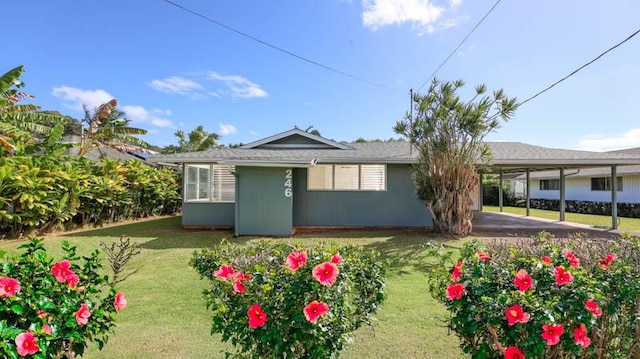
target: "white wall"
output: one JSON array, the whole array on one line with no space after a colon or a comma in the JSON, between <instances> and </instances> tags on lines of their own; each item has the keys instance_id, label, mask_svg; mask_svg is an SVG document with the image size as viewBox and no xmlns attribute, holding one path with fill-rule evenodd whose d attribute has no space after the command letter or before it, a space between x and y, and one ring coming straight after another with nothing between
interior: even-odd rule
<instances>
[{"instance_id":1,"label":"white wall","mask_svg":"<svg viewBox=\"0 0 640 359\"><path fill-rule=\"evenodd\" d=\"M591 191L591 177L574 177L568 176L566 179L566 200L598 201L607 202L611 202L611 191ZM640 175L622 175L623 186L623 190L617 192L617 202L640 203ZM531 179L531 199L559 199L559 191L544 190L540 190L540 179Z\"/></svg>"}]
</instances>

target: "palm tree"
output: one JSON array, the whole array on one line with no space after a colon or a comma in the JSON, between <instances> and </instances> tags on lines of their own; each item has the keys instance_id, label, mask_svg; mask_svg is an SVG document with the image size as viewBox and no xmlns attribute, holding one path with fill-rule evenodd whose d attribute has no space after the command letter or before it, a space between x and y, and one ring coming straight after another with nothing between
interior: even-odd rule
<instances>
[{"instance_id":1,"label":"palm tree","mask_svg":"<svg viewBox=\"0 0 640 359\"><path fill-rule=\"evenodd\" d=\"M63 116L52 113L41 112L39 106L28 104L19 104L22 100L35 98L33 96L18 90L25 85L19 80L24 71L24 66L19 66L11 70L0 76L0 147L5 154L8 152L10 155L23 148L27 144L34 143L38 139L50 133L52 129L51 125L60 124L67 121Z\"/></svg>"},{"instance_id":2,"label":"palm tree","mask_svg":"<svg viewBox=\"0 0 640 359\"><path fill-rule=\"evenodd\" d=\"M174 135L179 138L179 146L168 146L164 152L170 151L179 152L190 152L201 151L221 147L217 142L220 136L216 133L210 133L201 125L187 134L181 130L176 131Z\"/></svg>"},{"instance_id":3,"label":"palm tree","mask_svg":"<svg viewBox=\"0 0 640 359\"><path fill-rule=\"evenodd\" d=\"M155 153L155 151L150 150L151 145L135 136L147 134L147 130L142 129L129 126L130 120L126 119L124 112L117 109L117 99L113 99L108 102L101 105L95 109L93 115L84 105L85 115L84 123L88 124L88 128L82 128L81 144L78 155L82 156L94 149L102 147L109 147L124 152L132 152Z\"/></svg>"}]
</instances>

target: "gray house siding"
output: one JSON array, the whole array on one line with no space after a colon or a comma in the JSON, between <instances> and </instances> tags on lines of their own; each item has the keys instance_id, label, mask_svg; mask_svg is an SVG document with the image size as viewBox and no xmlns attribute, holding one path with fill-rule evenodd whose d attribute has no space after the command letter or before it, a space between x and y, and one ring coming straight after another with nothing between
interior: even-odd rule
<instances>
[{"instance_id":1,"label":"gray house siding","mask_svg":"<svg viewBox=\"0 0 640 359\"><path fill-rule=\"evenodd\" d=\"M292 219L293 203L291 194L287 198L286 188L287 174L292 172L290 168L250 167L237 167L236 169L236 198L237 203L236 214L236 235L267 235L288 236L292 234Z\"/></svg>"},{"instance_id":2,"label":"gray house siding","mask_svg":"<svg viewBox=\"0 0 640 359\"><path fill-rule=\"evenodd\" d=\"M231 227L234 226L235 220L235 203L194 203L184 202L183 205L182 226L227 226Z\"/></svg>"},{"instance_id":3,"label":"gray house siding","mask_svg":"<svg viewBox=\"0 0 640 359\"><path fill-rule=\"evenodd\" d=\"M410 173L411 169L410 165L403 165L387 164L387 191L307 191L307 168L296 168L293 172L293 226L405 226L410 227L431 226L432 222L430 214L421 201L417 199Z\"/></svg>"}]
</instances>

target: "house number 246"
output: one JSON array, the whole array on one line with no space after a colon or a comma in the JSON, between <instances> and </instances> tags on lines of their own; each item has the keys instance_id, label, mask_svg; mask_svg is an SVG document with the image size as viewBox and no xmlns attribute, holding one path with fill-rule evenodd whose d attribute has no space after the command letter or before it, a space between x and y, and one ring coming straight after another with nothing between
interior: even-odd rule
<instances>
[{"instance_id":1,"label":"house number 246","mask_svg":"<svg viewBox=\"0 0 640 359\"><path fill-rule=\"evenodd\" d=\"M285 172L285 177L284 188L285 186L284 193L285 197L289 198L292 197L292 169L286 169Z\"/></svg>"}]
</instances>

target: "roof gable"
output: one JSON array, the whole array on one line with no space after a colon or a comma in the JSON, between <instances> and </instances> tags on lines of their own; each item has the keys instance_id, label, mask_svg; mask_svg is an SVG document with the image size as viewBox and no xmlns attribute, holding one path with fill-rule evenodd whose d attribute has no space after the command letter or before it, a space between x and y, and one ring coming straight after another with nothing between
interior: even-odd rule
<instances>
[{"instance_id":1,"label":"roof gable","mask_svg":"<svg viewBox=\"0 0 640 359\"><path fill-rule=\"evenodd\" d=\"M335 149L348 150L353 148L344 144L318 136L296 128L250 143L241 147L244 149Z\"/></svg>"}]
</instances>

